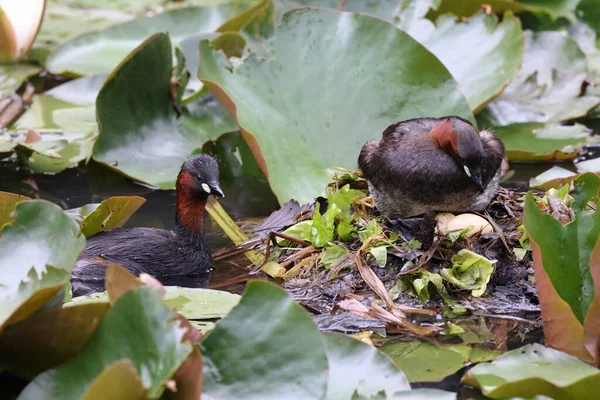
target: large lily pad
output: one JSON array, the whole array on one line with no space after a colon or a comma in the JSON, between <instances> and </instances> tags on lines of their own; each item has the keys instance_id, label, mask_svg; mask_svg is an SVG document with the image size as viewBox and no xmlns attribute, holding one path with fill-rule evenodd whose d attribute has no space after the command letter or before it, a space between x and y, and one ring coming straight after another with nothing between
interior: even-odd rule
<instances>
[{"instance_id":1,"label":"large lily pad","mask_svg":"<svg viewBox=\"0 0 600 400\"><path fill-rule=\"evenodd\" d=\"M567 125L535 123L518 123L505 126L499 126L494 129L495 134L504 142L507 157L514 161L535 161L572 159L577 156L583 145L592 142L589 129L581 124Z\"/></svg>"},{"instance_id":2,"label":"large lily pad","mask_svg":"<svg viewBox=\"0 0 600 400\"><path fill-rule=\"evenodd\" d=\"M79 227L57 206L49 202L40 200L32 200L19 203L16 207L16 220L11 224L5 225L0 235L0 301L3 305L0 309L0 329L7 324L15 323L26 318L40 308L68 282L71 270L79 254L84 248L85 240L79 231Z\"/></svg>"},{"instance_id":3,"label":"large lily pad","mask_svg":"<svg viewBox=\"0 0 600 400\"><path fill-rule=\"evenodd\" d=\"M161 33L151 37L130 54L120 67L111 74L98 96L96 106L101 131L93 152L94 159L133 178L164 189L172 189L182 163L195 150L201 148L204 142L217 137L222 133L236 130L237 126L233 120L214 98L208 97L190 104L183 109L183 116L178 119L170 97L171 89L170 83L172 70L171 44L167 35Z\"/></svg>"},{"instance_id":4,"label":"large lily pad","mask_svg":"<svg viewBox=\"0 0 600 400\"><path fill-rule=\"evenodd\" d=\"M46 62L46 67L54 73L69 72L84 75L110 73L125 57L148 37L158 32L168 32L174 43L178 43L188 37L202 33L208 33L216 31L221 25L238 12L248 7L248 3L238 3L211 7L193 7L169 10L152 17L139 19L112 26L103 31L90 33L78 37L66 43L49 56Z\"/></svg>"},{"instance_id":5,"label":"large lily pad","mask_svg":"<svg viewBox=\"0 0 600 400\"><path fill-rule=\"evenodd\" d=\"M88 387L103 371L114 363L122 359L130 360L148 393L149 398L158 398L164 390L164 385L192 352L191 343L182 341L185 330L180 328L174 312L170 310L162 303L161 294L147 287L140 287L127 292L110 308L102 323L84 349L77 356L61 366L43 373L30 383L21 394L20 399L31 399L80 398L86 391Z\"/></svg>"},{"instance_id":6,"label":"large lily pad","mask_svg":"<svg viewBox=\"0 0 600 400\"><path fill-rule=\"evenodd\" d=\"M287 399L319 399L324 395L327 382L327 358L319 330L307 312L300 306L283 290L269 283L258 281L250 281L240 302L225 319L221 320L215 328L201 344L201 350L204 362L204 396L217 400L238 398L249 399L280 399L283 393Z\"/></svg>"},{"instance_id":7,"label":"large lily pad","mask_svg":"<svg viewBox=\"0 0 600 400\"><path fill-rule=\"evenodd\" d=\"M408 32L441 60L458 82L460 87L473 111L477 112L501 92L506 84L511 80L521 63L524 40L519 19L509 14L504 16L503 20L499 23L496 17L481 13L462 23L455 21L455 17L448 15L442 16L435 21L436 29L430 31L409 29Z\"/></svg>"},{"instance_id":8,"label":"large lily pad","mask_svg":"<svg viewBox=\"0 0 600 400\"><path fill-rule=\"evenodd\" d=\"M582 84L591 77L588 68L588 59L573 39L559 32L542 31L536 33L525 31L525 48L522 67L520 71L506 88L502 95L492 102L478 117L479 124L489 126L501 126L517 123L532 122L553 123L583 116L600 102L600 97L588 95L581 96Z\"/></svg>"},{"instance_id":9,"label":"large lily pad","mask_svg":"<svg viewBox=\"0 0 600 400\"><path fill-rule=\"evenodd\" d=\"M232 71L223 55L211 49L207 41L201 42L199 77L235 117L280 202L293 198L308 202L329 180L327 169L335 166L356 169L358 153L366 140L378 137L391 122L421 116L439 116L453 114L472 119L469 107L452 77L437 59L409 36L388 23L366 15L342 13L331 10L308 8L291 11L285 15L274 39L269 44L268 59L260 59L254 54L245 59L242 65Z\"/></svg>"},{"instance_id":10,"label":"large lily pad","mask_svg":"<svg viewBox=\"0 0 600 400\"><path fill-rule=\"evenodd\" d=\"M600 389L600 371L578 359L556 350L537 344L533 344L510 351L499 357L493 362L480 364L471 369L463 378L462 382L481 389L484 395L493 399L500 399L517 397L522 398L532 398L540 395L555 399L583 399Z\"/></svg>"}]
</instances>

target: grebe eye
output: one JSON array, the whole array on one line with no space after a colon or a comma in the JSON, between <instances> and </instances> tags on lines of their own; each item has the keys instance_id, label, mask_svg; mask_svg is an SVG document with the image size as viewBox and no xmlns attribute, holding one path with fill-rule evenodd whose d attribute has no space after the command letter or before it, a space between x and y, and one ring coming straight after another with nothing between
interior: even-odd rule
<instances>
[{"instance_id":1,"label":"grebe eye","mask_svg":"<svg viewBox=\"0 0 600 400\"><path fill-rule=\"evenodd\" d=\"M203 182L201 186L204 191L209 194L211 193L211 190L208 184L204 183Z\"/></svg>"}]
</instances>

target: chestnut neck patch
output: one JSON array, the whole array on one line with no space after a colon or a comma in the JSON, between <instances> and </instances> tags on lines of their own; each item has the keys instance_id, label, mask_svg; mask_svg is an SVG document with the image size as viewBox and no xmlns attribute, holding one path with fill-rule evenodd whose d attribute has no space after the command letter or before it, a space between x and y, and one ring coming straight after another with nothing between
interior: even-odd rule
<instances>
[{"instance_id":1,"label":"chestnut neck patch","mask_svg":"<svg viewBox=\"0 0 600 400\"><path fill-rule=\"evenodd\" d=\"M450 121L446 119L438 124L430 131L429 136L433 143L437 145L441 149L452 157L456 157L458 154L457 134L452 125Z\"/></svg>"},{"instance_id":2,"label":"chestnut neck patch","mask_svg":"<svg viewBox=\"0 0 600 400\"><path fill-rule=\"evenodd\" d=\"M188 230L199 233L203 232L203 223L204 213L207 197L199 197L194 195L195 179L189 172L182 170L178 176L176 184L176 205L178 221Z\"/></svg>"}]
</instances>

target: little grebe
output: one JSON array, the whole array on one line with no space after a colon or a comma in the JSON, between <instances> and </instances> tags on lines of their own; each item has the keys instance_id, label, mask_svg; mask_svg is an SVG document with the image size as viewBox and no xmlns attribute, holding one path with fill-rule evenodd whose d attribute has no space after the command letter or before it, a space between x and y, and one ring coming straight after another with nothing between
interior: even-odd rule
<instances>
[{"instance_id":1,"label":"little grebe","mask_svg":"<svg viewBox=\"0 0 600 400\"><path fill-rule=\"evenodd\" d=\"M363 146L358 161L378 209L383 214L391 218L404 218L418 215L433 211L459 212L484 209L493 197L501 176L501 165L504 155L504 145L491 131L482 130L478 134L469 122L456 116L441 118L418 118L404 121L390 125L384 132L381 140L368 142Z\"/></svg>"},{"instance_id":2,"label":"little grebe","mask_svg":"<svg viewBox=\"0 0 600 400\"><path fill-rule=\"evenodd\" d=\"M212 257L203 233L203 221L206 202L210 195L224 196L219 184L219 172L217 163L212 157L203 154L189 157L184 163L176 181L176 232L152 228L122 228L107 230L88 238L86 246L74 267L72 272L71 283L74 297L104 290L105 271L108 264L115 263L125 267L136 276L145 272L164 282L175 276L205 274L213 269Z\"/></svg>"}]
</instances>

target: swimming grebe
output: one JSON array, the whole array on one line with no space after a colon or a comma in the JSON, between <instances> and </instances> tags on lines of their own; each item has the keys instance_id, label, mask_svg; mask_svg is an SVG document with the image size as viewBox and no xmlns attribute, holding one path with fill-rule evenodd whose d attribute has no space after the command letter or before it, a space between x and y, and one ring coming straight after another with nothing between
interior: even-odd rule
<instances>
[{"instance_id":1,"label":"swimming grebe","mask_svg":"<svg viewBox=\"0 0 600 400\"><path fill-rule=\"evenodd\" d=\"M484 209L493 197L501 176L501 165L504 155L504 145L492 132L484 130L477 133L469 122L459 117L450 116L443 118L417 118L392 124L384 132L381 140L368 142L363 146L358 160L359 166L368 182L370 191L380 212L391 218L408 217L423 214L429 211L441 211L458 212Z\"/></svg>"},{"instance_id":2,"label":"swimming grebe","mask_svg":"<svg viewBox=\"0 0 600 400\"><path fill-rule=\"evenodd\" d=\"M86 246L75 265L72 272L71 283L74 297L104 290L105 268L111 263L116 263L126 268L135 275L145 272L164 282L174 276L206 274L214 268L211 254L203 234L203 221L206 202L210 195L224 196L219 184L219 170L216 161L208 155L202 154L189 157L184 163L178 175L176 183L176 232L152 228L122 228L107 230L88 238Z\"/></svg>"}]
</instances>

